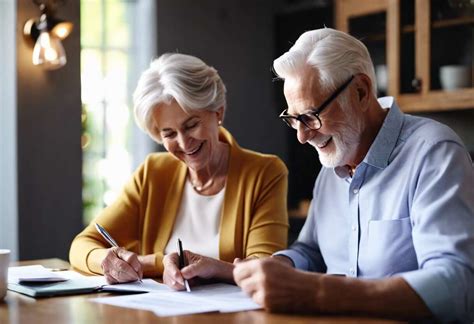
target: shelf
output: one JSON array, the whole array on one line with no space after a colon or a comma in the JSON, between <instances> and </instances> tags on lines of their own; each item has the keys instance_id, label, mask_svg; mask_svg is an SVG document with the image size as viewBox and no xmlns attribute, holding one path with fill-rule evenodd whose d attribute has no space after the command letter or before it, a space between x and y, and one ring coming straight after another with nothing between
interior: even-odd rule
<instances>
[{"instance_id":1,"label":"shelf","mask_svg":"<svg viewBox=\"0 0 474 324\"><path fill-rule=\"evenodd\" d=\"M465 25L474 24L474 17L466 16L467 17L463 17L448 19L437 20L433 22L432 21L431 27L434 29L452 27Z\"/></svg>"},{"instance_id":2,"label":"shelf","mask_svg":"<svg viewBox=\"0 0 474 324\"><path fill-rule=\"evenodd\" d=\"M468 11L451 10L443 3L432 0L414 0L410 2L399 0L362 1L354 0L337 0L336 5L336 22L339 29L349 32L366 44L369 49L374 49L379 61L385 60L390 77L388 81L388 91L395 96L402 110L406 112L424 112L445 111L465 109L474 109L474 84L469 88L459 89L451 91L438 89L438 84L432 75L438 67L438 63L453 61L462 57L472 55L471 47L464 49L471 40L470 32L474 26L474 15ZM423 83L419 93L399 93L405 89L411 89L410 85L405 82L416 77L421 80L430 80L432 81ZM453 55L446 55L442 52L433 53L432 46L441 44L447 47L454 47L463 46L463 48L453 48ZM384 14L385 18L381 20L379 14ZM360 8L360 3L364 3L364 8ZM437 89L433 91L429 86L433 86ZM414 10L412 14L406 10ZM453 41L448 43L446 39Z\"/></svg>"},{"instance_id":3,"label":"shelf","mask_svg":"<svg viewBox=\"0 0 474 324\"><path fill-rule=\"evenodd\" d=\"M462 17L458 18L446 19L434 21L431 25L431 29L438 29L465 25L474 24L474 17ZM386 39L386 33L374 33L372 34L362 34L358 36L366 41L382 41ZM413 33L417 30L414 25L405 25L401 27L401 34Z\"/></svg>"},{"instance_id":4,"label":"shelf","mask_svg":"<svg viewBox=\"0 0 474 324\"><path fill-rule=\"evenodd\" d=\"M432 91L427 94L402 94L397 97L397 102L404 112L421 112L444 111L459 109L474 109L474 88L468 88L464 89L461 89L449 91L445 90L440 90Z\"/></svg>"}]
</instances>

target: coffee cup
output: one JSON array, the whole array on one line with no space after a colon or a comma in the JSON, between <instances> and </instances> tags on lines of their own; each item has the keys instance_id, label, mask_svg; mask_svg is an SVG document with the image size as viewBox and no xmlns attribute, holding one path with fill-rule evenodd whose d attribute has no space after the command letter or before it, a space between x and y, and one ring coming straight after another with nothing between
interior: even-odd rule
<instances>
[{"instance_id":1,"label":"coffee cup","mask_svg":"<svg viewBox=\"0 0 474 324\"><path fill-rule=\"evenodd\" d=\"M10 254L10 250L4 249L0 249L0 301L1 301L5 298L7 291L7 283L8 271Z\"/></svg>"}]
</instances>

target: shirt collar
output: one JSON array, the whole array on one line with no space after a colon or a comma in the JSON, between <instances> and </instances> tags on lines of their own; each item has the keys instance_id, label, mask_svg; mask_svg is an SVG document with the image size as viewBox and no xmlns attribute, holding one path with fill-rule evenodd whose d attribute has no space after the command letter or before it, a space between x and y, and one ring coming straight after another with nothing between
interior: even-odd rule
<instances>
[{"instance_id":1,"label":"shirt collar","mask_svg":"<svg viewBox=\"0 0 474 324\"><path fill-rule=\"evenodd\" d=\"M396 103L393 97L383 97L378 99L379 104L384 108L389 108L388 113L376 137L363 161L364 162L372 166L383 169L388 165L390 156L396 145L403 125L403 114ZM349 176L349 171L347 166L342 166L334 168L335 173L341 178L345 178Z\"/></svg>"},{"instance_id":2,"label":"shirt collar","mask_svg":"<svg viewBox=\"0 0 474 324\"><path fill-rule=\"evenodd\" d=\"M385 168L389 163L389 158L395 147L399 137L403 124L403 114L396 103L393 97L383 97L378 99L380 105L384 108L389 108L389 111L384 121L382 126L363 161L364 162L372 166L380 168Z\"/></svg>"}]
</instances>

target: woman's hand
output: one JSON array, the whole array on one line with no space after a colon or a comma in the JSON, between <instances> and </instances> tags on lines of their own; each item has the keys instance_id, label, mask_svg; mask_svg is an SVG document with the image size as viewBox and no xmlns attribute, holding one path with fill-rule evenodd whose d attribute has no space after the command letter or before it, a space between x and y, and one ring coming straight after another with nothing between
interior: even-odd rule
<instances>
[{"instance_id":1,"label":"woman's hand","mask_svg":"<svg viewBox=\"0 0 474 324\"><path fill-rule=\"evenodd\" d=\"M105 278L109 284L114 284L141 280L143 277L143 268L141 263L139 262L137 254L118 247L109 248L106 256L101 263Z\"/></svg>"},{"instance_id":2,"label":"woman's hand","mask_svg":"<svg viewBox=\"0 0 474 324\"><path fill-rule=\"evenodd\" d=\"M163 260L164 269L163 278L163 282L170 287L176 290L184 290L184 279L188 280L195 279L217 279L219 280L233 283L232 273L234 266L233 264L197 254L188 251L184 251L187 266L183 267L180 272L178 267L179 261L178 253L172 253L165 256Z\"/></svg>"}]
</instances>

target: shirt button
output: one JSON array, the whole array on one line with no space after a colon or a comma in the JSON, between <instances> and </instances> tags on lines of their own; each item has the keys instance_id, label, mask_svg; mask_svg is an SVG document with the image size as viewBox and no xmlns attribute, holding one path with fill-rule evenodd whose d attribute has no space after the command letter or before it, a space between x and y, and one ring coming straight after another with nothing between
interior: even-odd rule
<instances>
[{"instance_id":1,"label":"shirt button","mask_svg":"<svg viewBox=\"0 0 474 324\"><path fill-rule=\"evenodd\" d=\"M351 275L355 275L355 272L353 268L350 268L349 271Z\"/></svg>"},{"instance_id":2,"label":"shirt button","mask_svg":"<svg viewBox=\"0 0 474 324\"><path fill-rule=\"evenodd\" d=\"M353 193L356 194L358 194L359 190L360 189L353 189Z\"/></svg>"}]
</instances>

